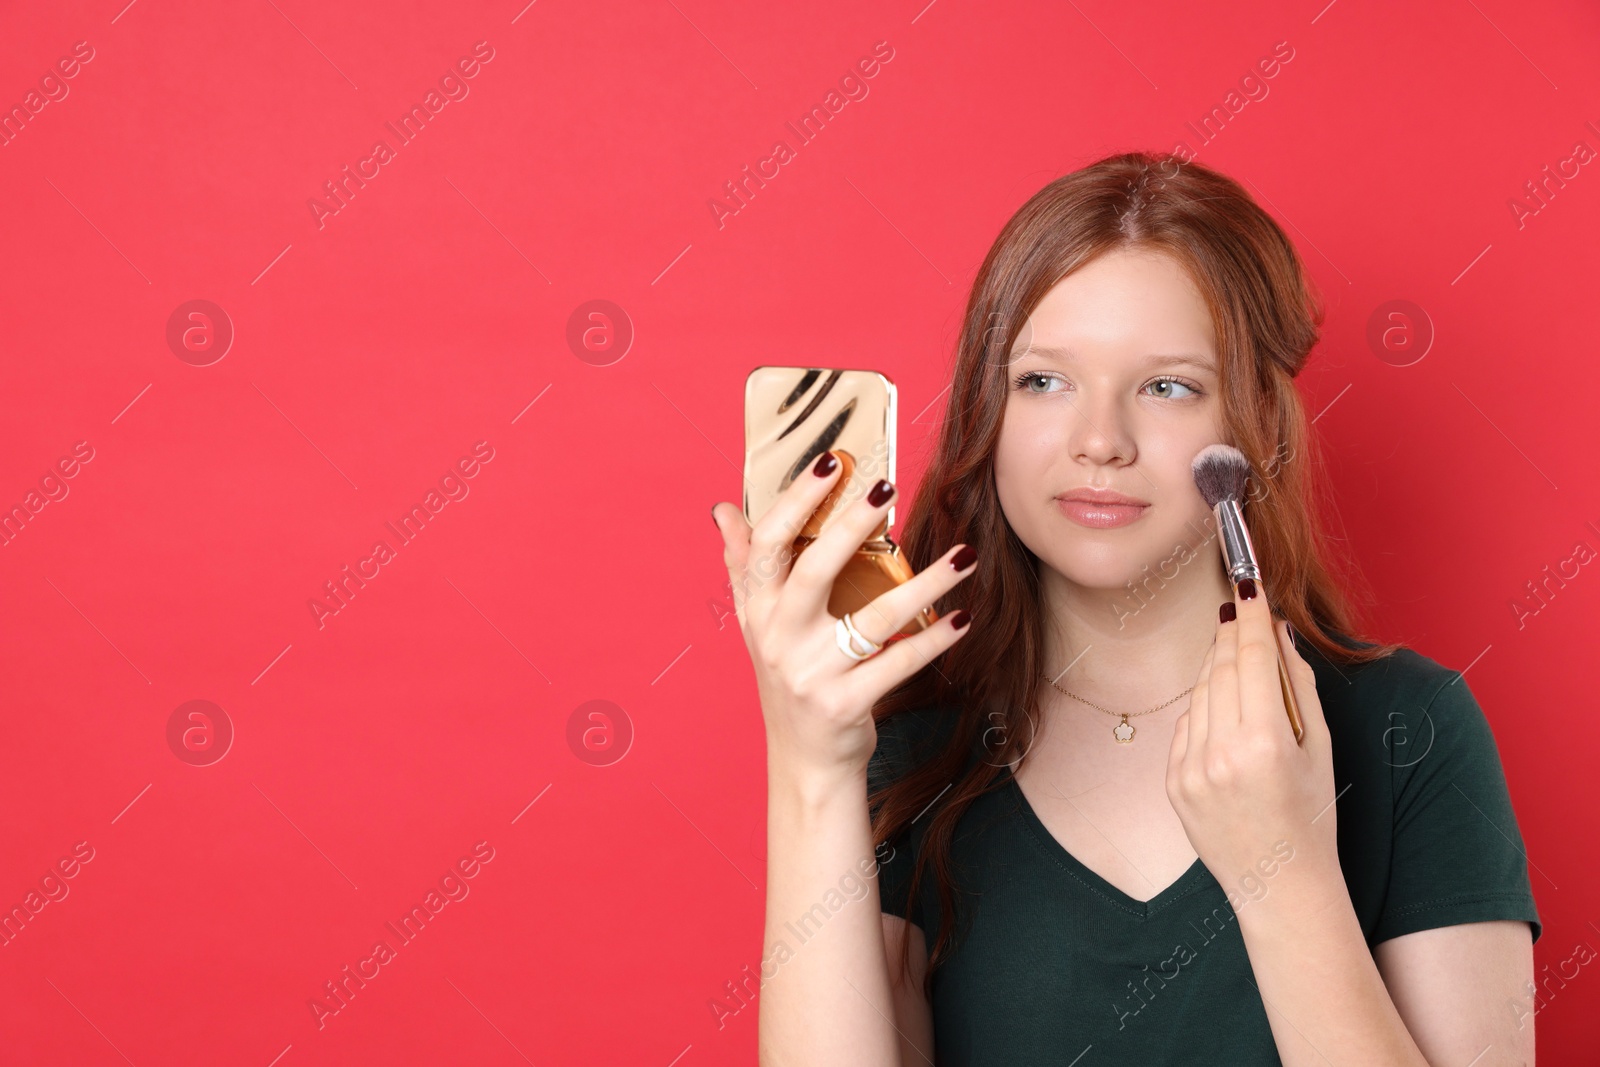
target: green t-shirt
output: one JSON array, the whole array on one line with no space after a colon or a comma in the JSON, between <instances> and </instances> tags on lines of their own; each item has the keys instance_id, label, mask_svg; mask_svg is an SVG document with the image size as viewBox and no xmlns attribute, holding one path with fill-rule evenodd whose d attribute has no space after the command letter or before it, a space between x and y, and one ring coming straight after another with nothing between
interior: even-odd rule
<instances>
[{"instance_id":1,"label":"green t-shirt","mask_svg":"<svg viewBox=\"0 0 1600 1067\"><path fill-rule=\"evenodd\" d=\"M1098 876L1060 845L1032 810L1008 768L1001 768L997 786L974 801L957 826L951 857L961 886L977 896L957 896L957 906L971 912L965 937L935 974L931 999L939 1067L1224 1064L1237 1067L1281 1064L1228 894L1199 859L1175 882L1148 901L1137 901ZM1369 948L1386 939L1429 928L1496 919L1527 920L1535 940L1541 931L1521 839L1491 729L1462 676L1409 649L1365 665L1334 665L1301 639L1296 644L1313 669L1333 744L1338 852L1350 896ZM883 721L867 777L870 793L936 752L954 725L953 709L925 707ZM879 873L882 910L922 926L930 952L941 920L932 867L924 871L916 900L906 899L911 871L928 817L926 812L895 838ZM1244 902L1260 889L1233 887L1234 899ZM986 758L979 739L968 762Z\"/></svg>"}]
</instances>

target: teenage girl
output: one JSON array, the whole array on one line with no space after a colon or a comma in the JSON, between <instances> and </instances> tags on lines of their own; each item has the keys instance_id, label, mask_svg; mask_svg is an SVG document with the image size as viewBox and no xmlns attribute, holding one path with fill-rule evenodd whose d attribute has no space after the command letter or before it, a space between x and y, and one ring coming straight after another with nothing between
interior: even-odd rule
<instances>
[{"instance_id":1,"label":"teenage girl","mask_svg":"<svg viewBox=\"0 0 1600 1067\"><path fill-rule=\"evenodd\" d=\"M838 481L840 465L825 452L752 530L728 502L714 506L769 742L768 888L758 1035L762 1065L1400 1065L1533 1064L1532 942L1540 932L1521 842L1492 733L1463 676L1409 649L1358 639L1331 545L1316 512L1314 440L1293 381L1316 344L1321 315L1291 241L1236 182L1191 161L1131 153L1106 159L1045 186L1008 222L982 265L969 299L938 445L909 510L902 543L917 576L851 616L871 654L859 661L838 644L826 597L835 576L897 497L885 481L796 558L788 551L795 532ZM1218 441L1241 449L1253 466L1245 512L1264 578L1233 591L1222 569L1215 522L1190 473L1193 456ZM1282 700L1274 647L1281 639L1305 727L1297 744ZM888 640L929 604L941 619L905 639Z\"/></svg>"}]
</instances>

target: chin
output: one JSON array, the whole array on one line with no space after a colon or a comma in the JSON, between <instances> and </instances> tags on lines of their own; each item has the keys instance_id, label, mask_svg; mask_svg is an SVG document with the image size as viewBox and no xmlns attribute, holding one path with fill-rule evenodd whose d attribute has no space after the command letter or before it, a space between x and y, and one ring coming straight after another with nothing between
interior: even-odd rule
<instances>
[{"instance_id":1,"label":"chin","mask_svg":"<svg viewBox=\"0 0 1600 1067\"><path fill-rule=\"evenodd\" d=\"M1180 568L1203 550L1205 545L1197 543L1209 530L1198 521L1193 526L1140 530L1137 536L1125 529L1094 531L1068 524L1064 535L1059 529L1053 533L1049 553L1037 553L1042 561L1073 583L1087 589L1126 591L1131 583L1136 586L1150 580L1169 581L1176 577Z\"/></svg>"},{"instance_id":2,"label":"chin","mask_svg":"<svg viewBox=\"0 0 1600 1067\"><path fill-rule=\"evenodd\" d=\"M1145 577L1147 565L1153 570L1161 557L1120 547L1110 547L1103 544L1071 546L1057 541L1049 556L1040 555L1041 560L1072 583L1086 589L1107 590L1126 590L1130 582L1136 583Z\"/></svg>"}]
</instances>

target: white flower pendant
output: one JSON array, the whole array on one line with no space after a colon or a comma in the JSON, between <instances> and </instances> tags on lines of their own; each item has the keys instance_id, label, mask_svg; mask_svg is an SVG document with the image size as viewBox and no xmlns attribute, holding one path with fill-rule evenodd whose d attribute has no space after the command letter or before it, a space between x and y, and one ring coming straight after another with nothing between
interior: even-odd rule
<instances>
[{"instance_id":1,"label":"white flower pendant","mask_svg":"<svg viewBox=\"0 0 1600 1067\"><path fill-rule=\"evenodd\" d=\"M1128 722L1127 716L1123 715L1120 723L1113 728L1114 739L1119 743L1132 743L1136 731L1135 727Z\"/></svg>"}]
</instances>

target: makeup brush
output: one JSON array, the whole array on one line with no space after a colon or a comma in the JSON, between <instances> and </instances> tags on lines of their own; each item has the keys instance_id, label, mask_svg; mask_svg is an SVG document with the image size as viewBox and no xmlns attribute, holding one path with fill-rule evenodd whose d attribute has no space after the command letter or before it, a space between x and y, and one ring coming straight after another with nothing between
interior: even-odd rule
<instances>
[{"instance_id":1,"label":"makeup brush","mask_svg":"<svg viewBox=\"0 0 1600 1067\"><path fill-rule=\"evenodd\" d=\"M1243 514L1242 505L1251 468L1248 458L1237 448L1221 443L1207 446L1194 457L1191 468L1197 488L1213 510L1221 536L1222 559L1227 577L1237 596L1239 583L1249 578L1264 591L1264 584ZM1278 630L1273 626L1279 678L1286 710L1297 743L1303 739L1303 724L1290 680Z\"/></svg>"}]
</instances>

